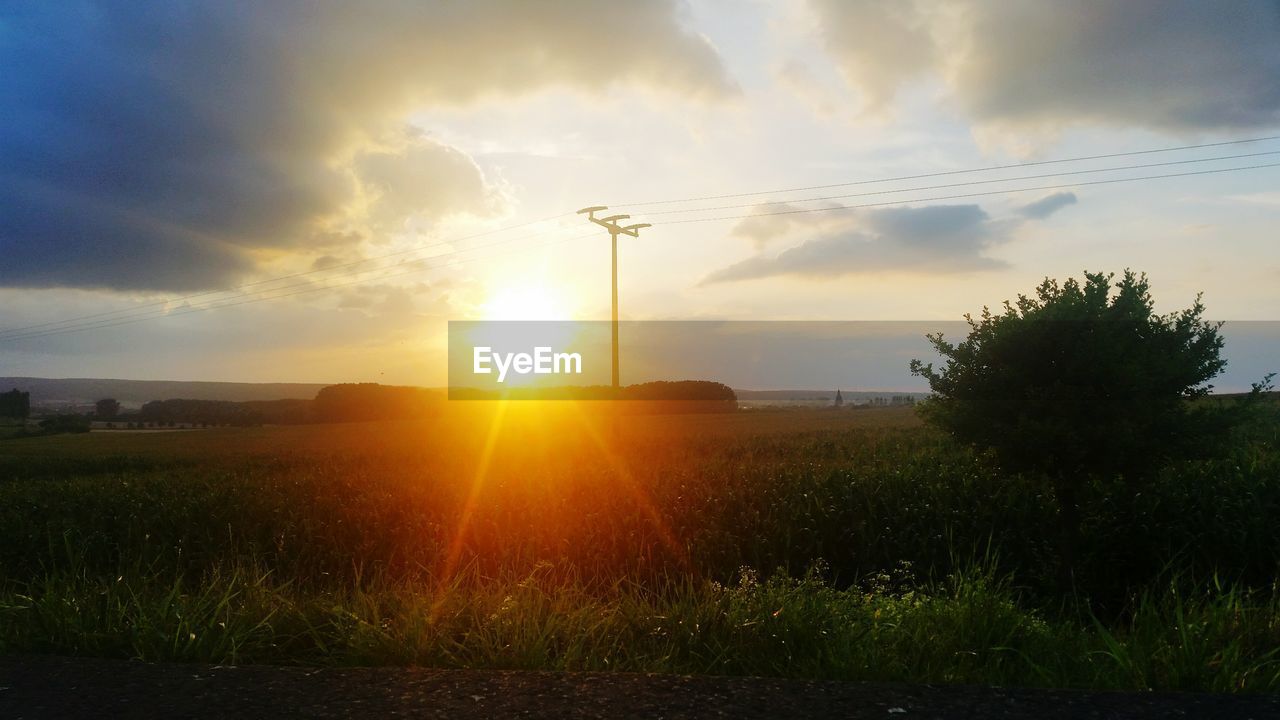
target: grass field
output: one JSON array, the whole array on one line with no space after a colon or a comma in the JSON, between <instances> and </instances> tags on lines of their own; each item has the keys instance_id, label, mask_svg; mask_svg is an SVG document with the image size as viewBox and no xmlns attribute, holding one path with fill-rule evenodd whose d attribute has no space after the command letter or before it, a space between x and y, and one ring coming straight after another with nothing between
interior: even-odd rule
<instances>
[{"instance_id":1,"label":"grass field","mask_svg":"<svg viewBox=\"0 0 1280 720\"><path fill-rule=\"evenodd\" d=\"M1058 590L1053 501L1032 480L1004 474L987 459L921 426L912 409L747 411L731 415L605 417L591 407L520 403L460 405L433 421L228 429L159 434L97 433L0 441L0 651L73 653L164 660L324 664L418 664L451 667L629 670L1076 687L1280 692L1280 522L1280 456L1275 425L1260 427L1215 457L1179 466L1127 494L1094 487L1082 497L1085 535L1075 593Z\"/></svg>"}]
</instances>

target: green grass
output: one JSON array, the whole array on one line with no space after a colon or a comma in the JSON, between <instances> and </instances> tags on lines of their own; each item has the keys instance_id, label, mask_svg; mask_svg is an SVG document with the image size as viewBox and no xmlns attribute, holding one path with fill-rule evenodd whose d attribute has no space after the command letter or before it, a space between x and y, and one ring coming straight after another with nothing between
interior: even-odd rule
<instances>
[{"instance_id":1,"label":"green grass","mask_svg":"<svg viewBox=\"0 0 1280 720\"><path fill-rule=\"evenodd\" d=\"M33 580L22 592L11 588L0 600L0 651L54 652L173 661L347 665L401 664L453 668L639 671L1057 687L1274 692L1280 689L1280 605L1233 588L1145 597L1127 621L1106 628L1098 621L1053 620L1023 606L1011 586L978 569L940 584L901 591L872 587L836 589L814 577L760 581L747 572L735 584L690 583L655 592L625 583L603 590L565 581L549 568L524 577L484 578L467 571L444 584L397 582L373 577L356 585L306 591L259 568L216 569L194 581L135 573L108 579L67 572Z\"/></svg>"},{"instance_id":2,"label":"green grass","mask_svg":"<svg viewBox=\"0 0 1280 720\"><path fill-rule=\"evenodd\" d=\"M0 442L0 652L50 652L187 661L647 671L1129 689L1280 692L1280 594L1273 585L1280 562L1280 460L1274 428L1264 428L1216 457L1170 469L1129 494L1099 484L1085 494L1085 532L1077 595L1057 592L1052 502L1034 482L1003 474L987 459L917 426L909 414L802 412L627 419L626 432L579 426L580 419L513 412L500 425L482 414L432 422L218 430L170 435L98 434Z\"/></svg>"}]
</instances>

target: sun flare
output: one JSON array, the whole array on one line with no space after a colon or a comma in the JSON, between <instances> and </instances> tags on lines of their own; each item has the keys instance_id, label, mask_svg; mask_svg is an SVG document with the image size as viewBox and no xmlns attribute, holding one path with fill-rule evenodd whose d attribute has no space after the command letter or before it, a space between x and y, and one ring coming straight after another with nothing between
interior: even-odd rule
<instances>
[{"instance_id":1,"label":"sun flare","mask_svg":"<svg viewBox=\"0 0 1280 720\"><path fill-rule=\"evenodd\" d=\"M482 306L483 318L487 320L571 320L568 309L569 304L564 296L554 288L544 284L531 284L515 286L505 286L497 290Z\"/></svg>"}]
</instances>

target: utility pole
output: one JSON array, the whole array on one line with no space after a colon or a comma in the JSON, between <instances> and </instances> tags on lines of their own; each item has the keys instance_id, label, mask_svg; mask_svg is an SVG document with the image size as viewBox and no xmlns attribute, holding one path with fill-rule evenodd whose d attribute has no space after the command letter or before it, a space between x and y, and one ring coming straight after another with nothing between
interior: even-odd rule
<instances>
[{"instance_id":1,"label":"utility pole","mask_svg":"<svg viewBox=\"0 0 1280 720\"><path fill-rule=\"evenodd\" d=\"M608 206L593 206L579 210L576 214L587 214L589 221L605 228L610 233L612 248L612 315L611 319L612 341L612 386L615 392L620 388L619 351L618 273L617 269L618 249L618 235L622 234L638 238L640 229L652 226L647 223L643 223L624 226L617 225L619 221L629 219L629 215L622 214L601 218L595 216L596 212L607 210Z\"/></svg>"}]
</instances>

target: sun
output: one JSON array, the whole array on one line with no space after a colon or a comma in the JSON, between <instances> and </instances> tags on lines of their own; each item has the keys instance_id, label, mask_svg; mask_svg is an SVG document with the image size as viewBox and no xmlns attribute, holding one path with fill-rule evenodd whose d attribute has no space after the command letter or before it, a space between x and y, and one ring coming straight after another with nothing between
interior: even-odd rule
<instances>
[{"instance_id":1,"label":"sun","mask_svg":"<svg viewBox=\"0 0 1280 720\"><path fill-rule=\"evenodd\" d=\"M482 307L483 315L486 320L569 320L568 304L565 298L553 287L543 284L533 285L503 286L493 293Z\"/></svg>"}]
</instances>

